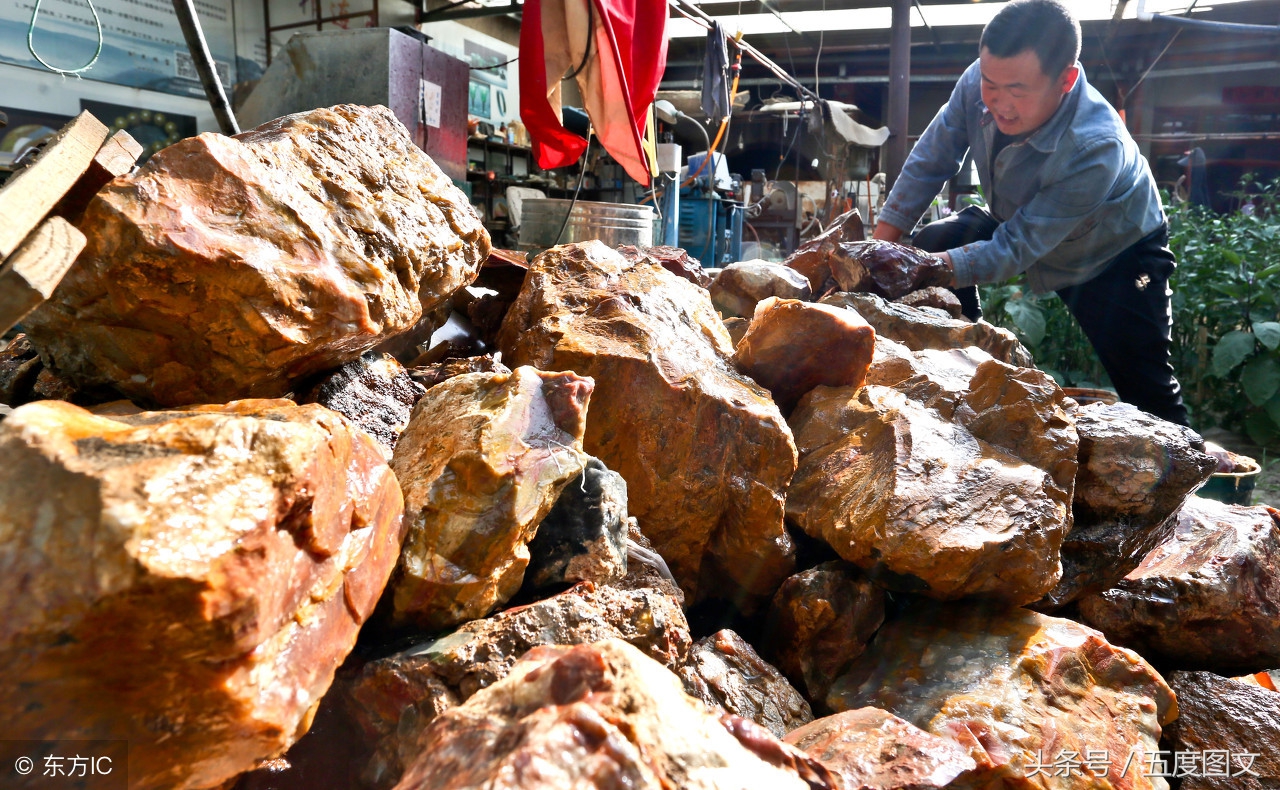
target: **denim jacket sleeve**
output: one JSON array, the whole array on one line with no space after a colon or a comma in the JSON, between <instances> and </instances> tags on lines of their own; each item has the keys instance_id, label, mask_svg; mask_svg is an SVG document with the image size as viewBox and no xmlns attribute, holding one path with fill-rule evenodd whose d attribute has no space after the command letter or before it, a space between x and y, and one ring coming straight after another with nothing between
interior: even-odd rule
<instances>
[{"instance_id":1,"label":"denim jacket sleeve","mask_svg":"<svg viewBox=\"0 0 1280 790\"><path fill-rule=\"evenodd\" d=\"M1044 184L1030 202L1018 209L1010 219L999 226L991 240L972 243L949 251L955 272L955 286L962 287L981 283L1000 282L1026 270L1070 236L1085 219L1098 210L1112 192L1124 154L1123 143L1115 137L1102 137L1088 142L1073 156L1056 169L1059 177Z\"/></svg>"},{"instance_id":2,"label":"denim jacket sleeve","mask_svg":"<svg viewBox=\"0 0 1280 790\"><path fill-rule=\"evenodd\" d=\"M979 73L976 61L958 81L948 101L938 112L912 150L879 215L879 220L907 232L912 229L947 181L957 173L970 146L967 128L966 105L979 100Z\"/></svg>"}]
</instances>

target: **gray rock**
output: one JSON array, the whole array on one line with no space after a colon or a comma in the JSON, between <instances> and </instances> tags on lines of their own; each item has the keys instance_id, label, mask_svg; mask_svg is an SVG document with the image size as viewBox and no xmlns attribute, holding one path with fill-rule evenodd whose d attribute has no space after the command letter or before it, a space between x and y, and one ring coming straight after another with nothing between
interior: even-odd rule
<instances>
[{"instance_id":1,"label":"gray rock","mask_svg":"<svg viewBox=\"0 0 1280 790\"><path fill-rule=\"evenodd\" d=\"M1251 671L1280 665L1280 526L1280 511L1264 506L1250 507L1234 506L1192 496L1178 514L1175 535L1147 555L1137 567L1111 589L1080 599L1079 609L1084 621L1107 634L1109 639L1176 668Z\"/></svg>"},{"instance_id":2,"label":"gray rock","mask_svg":"<svg viewBox=\"0 0 1280 790\"><path fill-rule=\"evenodd\" d=\"M1280 783L1280 693L1205 672L1173 672L1168 682L1177 696L1179 716L1167 729L1163 746L1171 752L1185 754L1187 776L1182 779L1181 790L1276 790ZM1176 757L1170 755L1169 771L1174 771Z\"/></svg>"},{"instance_id":3,"label":"gray rock","mask_svg":"<svg viewBox=\"0 0 1280 790\"><path fill-rule=\"evenodd\" d=\"M529 543L530 561L525 573L525 588L539 590L584 581L607 583L619 580L627 574L626 542L628 527L626 482L615 472L611 472L599 459L590 459L580 475L566 486L550 512L539 524L535 538Z\"/></svg>"},{"instance_id":4,"label":"gray rock","mask_svg":"<svg viewBox=\"0 0 1280 790\"><path fill-rule=\"evenodd\" d=\"M755 722L779 738L814 719L809 704L778 670L763 660L748 643L732 630L725 629L698 641L692 648L688 663L678 671L688 693L701 700L713 710L727 712Z\"/></svg>"},{"instance_id":5,"label":"gray rock","mask_svg":"<svg viewBox=\"0 0 1280 790\"><path fill-rule=\"evenodd\" d=\"M382 446L389 459L401 434L409 422L412 407L427 390L411 378L407 370L388 353L367 352L359 358L342 366L315 385L298 400L302 403L318 403L342 414L375 439Z\"/></svg>"},{"instance_id":6,"label":"gray rock","mask_svg":"<svg viewBox=\"0 0 1280 790\"><path fill-rule=\"evenodd\" d=\"M871 324L877 333L904 344L914 351L929 349L943 350L976 346L998 360L1021 367L1034 367L1034 358L1009 330L994 326L984 321L973 322L945 317L931 311L887 301L873 294L840 292L823 299L822 303L847 307L858 312L867 323Z\"/></svg>"},{"instance_id":7,"label":"gray rock","mask_svg":"<svg viewBox=\"0 0 1280 790\"><path fill-rule=\"evenodd\" d=\"M723 269L710 286L712 301L716 308L727 316L752 318L756 304L771 296L808 301L812 296L810 284L803 274L786 265L759 260L732 263Z\"/></svg>"}]
</instances>

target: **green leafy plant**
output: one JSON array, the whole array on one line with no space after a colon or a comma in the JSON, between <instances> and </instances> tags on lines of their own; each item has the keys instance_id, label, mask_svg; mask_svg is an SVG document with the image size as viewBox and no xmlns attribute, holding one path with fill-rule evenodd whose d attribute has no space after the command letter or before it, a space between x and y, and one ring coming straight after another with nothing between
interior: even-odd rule
<instances>
[{"instance_id":1,"label":"green leafy plant","mask_svg":"<svg viewBox=\"0 0 1280 790\"><path fill-rule=\"evenodd\" d=\"M1195 427L1203 429L1215 426L1244 431L1261 446L1280 447L1280 179L1261 183L1246 175L1234 197L1252 210L1221 215L1189 203L1169 207L1170 243L1179 265L1171 279L1173 318L1171 358ZM980 289L986 319L1012 330L1034 355L1038 365L1064 386L1105 387L1109 381L1087 339L1056 294L1033 294L1022 278Z\"/></svg>"},{"instance_id":2,"label":"green leafy plant","mask_svg":"<svg viewBox=\"0 0 1280 790\"><path fill-rule=\"evenodd\" d=\"M980 293L985 318L990 322L1011 329L1034 356L1040 368L1051 375L1062 386L1096 388L1109 386L1110 381L1086 336L1071 316L1067 307L1054 293L1036 294L1025 284L1025 277L1019 277L1005 284L980 287Z\"/></svg>"},{"instance_id":3,"label":"green leafy plant","mask_svg":"<svg viewBox=\"0 0 1280 790\"><path fill-rule=\"evenodd\" d=\"M1217 425L1246 432L1258 445L1273 446L1280 442L1280 179L1261 183L1246 175L1234 197L1254 210L1221 215L1187 203L1170 210L1171 244L1180 264L1172 279L1174 319L1173 362L1184 382L1185 396L1196 416L1197 427Z\"/></svg>"}]
</instances>

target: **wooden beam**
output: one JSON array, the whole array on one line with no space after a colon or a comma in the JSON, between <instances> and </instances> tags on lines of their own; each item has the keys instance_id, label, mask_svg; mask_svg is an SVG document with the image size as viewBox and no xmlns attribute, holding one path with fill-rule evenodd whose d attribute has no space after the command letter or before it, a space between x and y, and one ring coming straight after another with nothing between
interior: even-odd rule
<instances>
[{"instance_id":1,"label":"wooden beam","mask_svg":"<svg viewBox=\"0 0 1280 790\"><path fill-rule=\"evenodd\" d=\"M38 227L0 267L0 334L6 332L39 305L49 298L86 244L86 238L80 231L64 219L52 216Z\"/></svg>"},{"instance_id":2,"label":"wooden beam","mask_svg":"<svg viewBox=\"0 0 1280 790\"><path fill-rule=\"evenodd\" d=\"M8 257L16 250L88 168L108 135L108 128L86 111L64 126L32 163L11 177L0 190L0 258Z\"/></svg>"},{"instance_id":3,"label":"wooden beam","mask_svg":"<svg viewBox=\"0 0 1280 790\"><path fill-rule=\"evenodd\" d=\"M124 130L118 130L105 141L85 172L59 202L52 212L74 223L78 222L89 202L105 185L115 178L130 172L143 152L143 146Z\"/></svg>"}]
</instances>

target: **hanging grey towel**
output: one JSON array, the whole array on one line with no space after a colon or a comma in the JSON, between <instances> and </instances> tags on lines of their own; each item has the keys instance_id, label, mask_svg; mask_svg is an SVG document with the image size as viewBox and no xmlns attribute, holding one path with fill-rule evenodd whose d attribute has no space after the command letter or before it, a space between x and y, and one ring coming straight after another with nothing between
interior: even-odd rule
<instances>
[{"instance_id":1,"label":"hanging grey towel","mask_svg":"<svg viewBox=\"0 0 1280 790\"><path fill-rule=\"evenodd\" d=\"M707 34L701 103L702 111L711 122L719 122L730 114L729 78L729 63L725 30L719 22L715 21Z\"/></svg>"}]
</instances>

